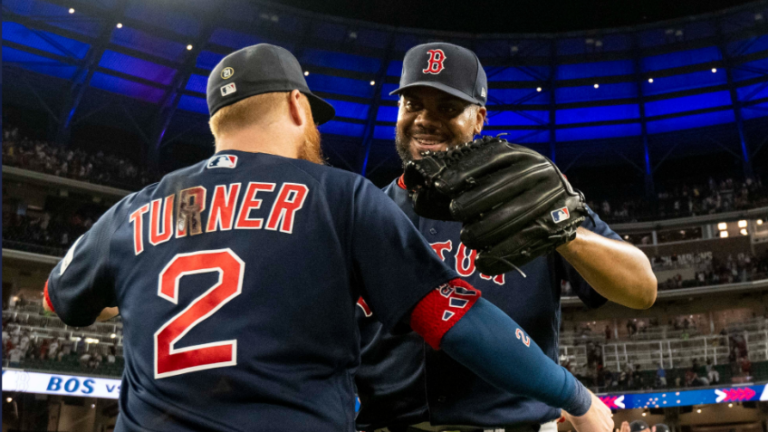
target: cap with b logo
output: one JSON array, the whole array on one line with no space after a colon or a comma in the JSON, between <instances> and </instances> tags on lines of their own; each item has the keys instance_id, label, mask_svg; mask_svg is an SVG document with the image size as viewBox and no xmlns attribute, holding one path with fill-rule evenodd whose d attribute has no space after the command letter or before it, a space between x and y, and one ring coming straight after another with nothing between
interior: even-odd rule
<instances>
[{"instance_id":1,"label":"cap with b logo","mask_svg":"<svg viewBox=\"0 0 768 432\"><path fill-rule=\"evenodd\" d=\"M437 42L419 45L412 48L405 55L402 73L399 88L389 94L393 95L402 93L406 89L421 86L432 87L468 102L484 106L487 100L487 79L486 74L477 56L471 50L449 43Z\"/></svg>"},{"instance_id":2,"label":"cap with b logo","mask_svg":"<svg viewBox=\"0 0 768 432\"><path fill-rule=\"evenodd\" d=\"M223 58L210 74L207 86L207 100L210 116L214 115L219 109L255 95L274 92L287 92L298 90L307 97L315 123L322 124L332 119L335 114L334 108L326 101L311 93L298 60L286 49L270 44L263 43L244 48L234 52Z\"/></svg>"}]
</instances>

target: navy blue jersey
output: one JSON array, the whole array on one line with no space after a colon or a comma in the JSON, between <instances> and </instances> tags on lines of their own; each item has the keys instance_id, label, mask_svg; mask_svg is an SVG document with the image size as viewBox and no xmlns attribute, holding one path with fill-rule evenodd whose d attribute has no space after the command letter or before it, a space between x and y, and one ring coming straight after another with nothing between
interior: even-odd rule
<instances>
[{"instance_id":1,"label":"navy blue jersey","mask_svg":"<svg viewBox=\"0 0 768 432\"><path fill-rule=\"evenodd\" d=\"M374 320L375 314L367 313L360 307L358 317L362 339L362 362L356 378L361 405L357 420L359 430L388 425L414 424L429 420L433 425L501 426L525 423L540 424L559 417L559 410L532 399L507 393L485 382L442 352L431 350L417 334L393 335ZM557 362L560 315L561 280L569 280L575 292L588 307L599 307L607 300L593 290L579 274L556 253L536 259L521 267L527 278L516 271L494 277L485 276L476 271L474 263L476 252L466 248L459 240L461 223L438 221L420 217L414 213L406 191L397 185L397 179L384 190L404 212L429 242L437 254L462 277L483 292L483 296L509 315L531 336L547 355ZM586 221L584 227L609 238L621 238L592 212L596 224Z\"/></svg>"},{"instance_id":2,"label":"navy blue jersey","mask_svg":"<svg viewBox=\"0 0 768 432\"><path fill-rule=\"evenodd\" d=\"M266 154L226 151L191 167L169 174L161 181L123 199L111 209L75 244L50 276L48 290L53 307L65 323L77 326L91 324L104 307L119 306L124 324L125 366L120 397L121 410L117 431L185 431L194 430L237 431L354 431L354 371L359 363L359 334L355 319L356 301L362 295L387 330L400 323L413 306L428 292L457 276L435 254L411 223L388 197L361 176L332 168Z\"/></svg>"}]
</instances>

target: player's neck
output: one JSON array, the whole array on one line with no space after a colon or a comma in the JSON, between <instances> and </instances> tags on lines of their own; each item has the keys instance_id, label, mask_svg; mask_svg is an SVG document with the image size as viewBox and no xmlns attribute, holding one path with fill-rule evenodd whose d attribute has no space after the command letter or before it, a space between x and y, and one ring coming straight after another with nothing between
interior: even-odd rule
<instances>
[{"instance_id":1,"label":"player's neck","mask_svg":"<svg viewBox=\"0 0 768 432\"><path fill-rule=\"evenodd\" d=\"M216 141L216 152L230 150L234 150L257 153L265 153L294 159L298 157L298 151L303 138L301 134L289 127L275 123L264 126L256 125L220 136Z\"/></svg>"}]
</instances>

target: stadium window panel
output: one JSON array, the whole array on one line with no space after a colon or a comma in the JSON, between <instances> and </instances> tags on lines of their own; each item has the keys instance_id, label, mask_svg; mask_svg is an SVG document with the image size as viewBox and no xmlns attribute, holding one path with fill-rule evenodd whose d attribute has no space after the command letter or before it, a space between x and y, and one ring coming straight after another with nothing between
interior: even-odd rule
<instances>
[{"instance_id":1,"label":"stadium window panel","mask_svg":"<svg viewBox=\"0 0 768 432\"><path fill-rule=\"evenodd\" d=\"M387 45L389 38L389 33L381 31L369 29L362 30L356 30L357 35L356 42L361 45L368 47L384 49Z\"/></svg>"},{"instance_id":2,"label":"stadium window panel","mask_svg":"<svg viewBox=\"0 0 768 432\"><path fill-rule=\"evenodd\" d=\"M496 66L492 67L485 67L486 74L489 82L508 81L546 81L550 75L550 68L541 66L527 66L523 67L509 66L499 67Z\"/></svg>"},{"instance_id":3,"label":"stadium window panel","mask_svg":"<svg viewBox=\"0 0 768 432\"><path fill-rule=\"evenodd\" d=\"M160 83L166 85L170 85L177 71L171 68L127 55L108 50L103 53L98 66L108 69Z\"/></svg>"},{"instance_id":4,"label":"stadium window panel","mask_svg":"<svg viewBox=\"0 0 768 432\"><path fill-rule=\"evenodd\" d=\"M732 74L734 81L740 81L753 78L763 77L767 74L761 71L768 70L768 58L744 63L735 68L732 69Z\"/></svg>"},{"instance_id":5,"label":"stadium window panel","mask_svg":"<svg viewBox=\"0 0 768 432\"><path fill-rule=\"evenodd\" d=\"M316 24L313 33L314 37L316 38L333 41L344 41L348 34L347 29L348 26L344 24L338 24L325 21L321 21Z\"/></svg>"},{"instance_id":6,"label":"stadium window panel","mask_svg":"<svg viewBox=\"0 0 768 432\"><path fill-rule=\"evenodd\" d=\"M727 123L735 121L733 109L726 109L726 110L709 113L652 121L648 121L647 128L649 134L655 134L669 132L673 131Z\"/></svg>"},{"instance_id":7,"label":"stadium window panel","mask_svg":"<svg viewBox=\"0 0 768 432\"><path fill-rule=\"evenodd\" d=\"M123 95L153 103L158 103L164 97L165 90L103 73L95 72L90 83L92 87Z\"/></svg>"},{"instance_id":8,"label":"stadium window panel","mask_svg":"<svg viewBox=\"0 0 768 432\"><path fill-rule=\"evenodd\" d=\"M599 89L595 89L593 85L573 87L564 87L556 89L556 99L557 103L585 102L627 98L633 98L637 97L637 89L635 83L618 83L616 84L604 84L600 85Z\"/></svg>"},{"instance_id":9,"label":"stadium window panel","mask_svg":"<svg viewBox=\"0 0 768 432\"><path fill-rule=\"evenodd\" d=\"M222 28L217 28L211 35L209 41L215 44L228 47L235 49L239 49L264 42L265 40L255 35L244 33Z\"/></svg>"},{"instance_id":10,"label":"stadium window panel","mask_svg":"<svg viewBox=\"0 0 768 432\"><path fill-rule=\"evenodd\" d=\"M14 49L3 45L2 50L2 60L4 64L17 64L25 69L47 75L55 76L60 78L71 79L76 72L78 67L70 64L58 62L50 59L23 51Z\"/></svg>"},{"instance_id":11,"label":"stadium window panel","mask_svg":"<svg viewBox=\"0 0 768 432\"><path fill-rule=\"evenodd\" d=\"M559 142L613 138L631 136L637 136L641 134L641 125L638 123L630 123L632 124L611 125L561 129L556 130L556 140Z\"/></svg>"},{"instance_id":12,"label":"stadium window panel","mask_svg":"<svg viewBox=\"0 0 768 432\"><path fill-rule=\"evenodd\" d=\"M732 42L727 45L727 50L729 54L734 55L738 53L739 56L746 55L768 50L768 35L762 35L760 36L755 36L745 39Z\"/></svg>"},{"instance_id":13,"label":"stadium window panel","mask_svg":"<svg viewBox=\"0 0 768 432\"><path fill-rule=\"evenodd\" d=\"M715 36L716 30L712 23L708 21L700 21L693 22L685 25L684 30L685 35L687 40L692 40Z\"/></svg>"},{"instance_id":14,"label":"stadium window panel","mask_svg":"<svg viewBox=\"0 0 768 432\"><path fill-rule=\"evenodd\" d=\"M748 106L744 106L741 111L742 117L746 120L761 117L768 116L768 103L759 104Z\"/></svg>"},{"instance_id":15,"label":"stadium window panel","mask_svg":"<svg viewBox=\"0 0 768 432\"><path fill-rule=\"evenodd\" d=\"M582 54L586 51L587 47L584 37L577 37L579 38L563 39L557 41L557 55L562 56ZM594 45L591 46L594 48Z\"/></svg>"},{"instance_id":16,"label":"stadium window panel","mask_svg":"<svg viewBox=\"0 0 768 432\"><path fill-rule=\"evenodd\" d=\"M613 61L573 64L566 64L557 66L557 80L563 80L587 78L604 76L625 75L634 74L634 62L631 60L624 60L622 61Z\"/></svg>"},{"instance_id":17,"label":"stadium window panel","mask_svg":"<svg viewBox=\"0 0 768 432\"><path fill-rule=\"evenodd\" d=\"M387 76L397 76L397 77L401 76L403 67L403 62L401 61L390 61L387 68Z\"/></svg>"},{"instance_id":18,"label":"stadium window panel","mask_svg":"<svg viewBox=\"0 0 768 432\"><path fill-rule=\"evenodd\" d=\"M698 49L662 54L654 56L646 57L641 60L642 69L644 72L655 71L704 63L714 61L718 61L722 59L719 49L716 47L708 47Z\"/></svg>"},{"instance_id":19,"label":"stadium window panel","mask_svg":"<svg viewBox=\"0 0 768 432\"><path fill-rule=\"evenodd\" d=\"M549 94L544 92L537 92L535 88L521 89L503 89L491 88L489 90L488 105L509 104L516 104L520 103L525 104L549 104Z\"/></svg>"},{"instance_id":20,"label":"stadium window panel","mask_svg":"<svg viewBox=\"0 0 768 432\"><path fill-rule=\"evenodd\" d=\"M146 1L140 2L129 2L124 13L125 16L142 22L166 29L185 36L194 37L198 35L200 30L200 21L184 8L177 7L176 2Z\"/></svg>"},{"instance_id":21,"label":"stadium window panel","mask_svg":"<svg viewBox=\"0 0 768 432\"><path fill-rule=\"evenodd\" d=\"M653 29L640 33L639 38L641 47L651 47L661 45L667 43L667 38L665 35L665 29Z\"/></svg>"},{"instance_id":22,"label":"stadium window panel","mask_svg":"<svg viewBox=\"0 0 768 432\"><path fill-rule=\"evenodd\" d=\"M549 141L549 131L546 129L534 129L512 130L502 130L494 129L492 130L487 130L483 131L482 135L497 136L501 134L507 134L502 136L502 137L510 142L523 144L530 143L540 143Z\"/></svg>"},{"instance_id":23,"label":"stadium window panel","mask_svg":"<svg viewBox=\"0 0 768 432\"><path fill-rule=\"evenodd\" d=\"M395 136L395 126L375 126L374 131L374 138L382 140L394 140Z\"/></svg>"},{"instance_id":24,"label":"stadium window panel","mask_svg":"<svg viewBox=\"0 0 768 432\"><path fill-rule=\"evenodd\" d=\"M509 54L509 44L508 40L476 40L474 46L474 50L477 56L481 58L494 57L507 57Z\"/></svg>"},{"instance_id":25,"label":"stadium window panel","mask_svg":"<svg viewBox=\"0 0 768 432\"><path fill-rule=\"evenodd\" d=\"M328 102L335 108L337 117L342 117L366 120L368 115L369 105L351 102L329 99L324 99Z\"/></svg>"},{"instance_id":26,"label":"stadium window panel","mask_svg":"<svg viewBox=\"0 0 768 432\"><path fill-rule=\"evenodd\" d=\"M377 73L381 66L381 61L375 58L365 57L349 54L312 49L304 49L301 55L300 64L304 66L314 65L373 74Z\"/></svg>"},{"instance_id":27,"label":"stadium window panel","mask_svg":"<svg viewBox=\"0 0 768 432\"><path fill-rule=\"evenodd\" d=\"M764 82L739 88L737 90L739 100L746 102L752 100L756 100L764 98L768 98L768 82Z\"/></svg>"},{"instance_id":28,"label":"stadium window panel","mask_svg":"<svg viewBox=\"0 0 768 432\"><path fill-rule=\"evenodd\" d=\"M390 95L390 93L398 88L398 84L387 84L383 84L380 96L382 100L399 101L399 95Z\"/></svg>"},{"instance_id":29,"label":"stadium window panel","mask_svg":"<svg viewBox=\"0 0 768 432\"><path fill-rule=\"evenodd\" d=\"M717 107L731 104L730 92L726 91L716 92L655 101L645 103L646 116L651 117L696 110Z\"/></svg>"},{"instance_id":30,"label":"stadium window panel","mask_svg":"<svg viewBox=\"0 0 768 432\"><path fill-rule=\"evenodd\" d=\"M224 55L203 50L199 54L196 60L196 66L202 69L211 70L225 57Z\"/></svg>"},{"instance_id":31,"label":"stadium window panel","mask_svg":"<svg viewBox=\"0 0 768 432\"><path fill-rule=\"evenodd\" d=\"M517 111L506 110L502 111L488 111L488 124L494 126L539 126L546 125L549 120L549 112L545 110L537 111Z\"/></svg>"},{"instance_id":32,"label":"stadium window panel","mask_svg":"<svg viewBox=\"0 0 768 432\"><path fill-rule=\"evenodd\" d=\"M647 82L642 82L643 91L645 96L657 95L671 92L687 90L719 85L727 83L727 77L725 73L713 73L709 70L704 71L665 77L654 77L654 81L652 84Z\"/></svg>"},{"instance_id":33,"label":"stadium window panel","mask_svg":"<svg viewBox=\"0 0 768 432\"><path fill-rule=\"evenodd\" d=\"M175 61L180 61L185 50L185 45L180 43L160 38L130 27L123 25L119 31L114 31L112 34L111 42L116 45L133 49L147 54Z\"/></svg>"},{"instance_id":34,"label":"stadium window panel","mask_svg":"<svg viewBox=\"0 0 768 432\"><path fill-rule=\"evenodd\" d=\"M627 35L605 35L600 38L603 43L602 51L624 51L628 50L632 48L632 38Z\"/></svg>"},{"instance_id":35,"label":"stadium window panel","mask_svg":"<svg viewBox=\"0 0 768 432\"><path fill-rule=\"evenodd\" d=\"M180 99L178 104L178 108L183 110L195 112L207 115L209 113L207 104L206 99L198 97L187 95L182 95Z\"/></svg>"},{"instance_id":36,"label":"stadium window panel","mask_svg":"<svg viewBox=\"0 0 768 432\"><path fill-rule=\"evenodd\" d=\"M561 109L556 111L556 124L568 124L592 122L618 120L634 119L639 118L639 106L636 104L629 104L625 105L619 105L569 109Z\"/></svg>"},{"instance_id":37,"label":"stadium window panel","mask_svg":"<svg viewBox=\"0 0 768 432\"><path fill-rule=\"evenodd\" d=\"M185 90L206 94L207 92L207 81L208 77L195 74L190 74L189 78L185 87Z\"/></svg>"},{"instance_id":38,"label":"stadium window panel","mask_svg":"<svg viewBox=\"0 0 768 432\"><path fill-rule=\"evenodd\" d=\"M394 122L397 120L398 110L398 106L379 106L377 113L376 121L385 122Z\"/></svg>"},{"instance_id":39,"label":"stadium window panel","mask_svg":"<svg viewBox=\"0 0 768 432\"><path fill-rule=\"evenodd\" d=\"M320 126L319 127L320 132L324 134L329 134L346 136L357 137L362 137L365 124L360 124L337 121L330 121Z\"/></svg>"},{"instance_id":40,"label":"stadium window panel","mask_svg":"<svg viewBox=\"0 0 768 432\"><path fill-rule=\"evenodd\" d=\"M306 77L309 88L315 91L367 98L372 98L375 87L371 86L368 81L364 81L348 78L313 73Z\"/></svg>"},{"instance_id":41,"label":"stadium window panel","mask_svg":"<svg viewBox=\"0 0 768 432\"><path fill-rule=\"evenodd\" d=\"M24 25L9 21L4 21L2 25L2 36L3 40L12 42L39 50L67 57L74 57L78 59L84 58L90 48L89 44L55 34L39 30L33 32Z\"/></svg>"}]
</instances>

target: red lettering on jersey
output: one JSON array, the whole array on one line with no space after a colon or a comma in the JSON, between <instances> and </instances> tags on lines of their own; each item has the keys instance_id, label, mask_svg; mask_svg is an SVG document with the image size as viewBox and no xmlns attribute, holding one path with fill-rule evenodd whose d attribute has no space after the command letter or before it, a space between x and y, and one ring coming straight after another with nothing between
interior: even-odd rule
<instances>
[{"instance_id":1,"label":"red lettering on jersey","mask_svg":"<svg viewBox=\"0 0 768 432\"><path fill-rule=\"evenodd\" d=\"M446 257L444 252L452 252L452 242L453 241L449 240L445 242L438 242L430 244L433 249L438 256L444 261Z\"/></svg>"},{"instance_id":2,"label":"red lettering on jersey","mask_svg":"<svg viewBox=\"0 0 768 432\"><path fill-rule=\"evenodd\" d=\"M443 71L444 67L444 61L446 57L444 51L440 49L436 49L434 50L427 50L430 56L427 68L422 71L425 74L438 74Z\"/></svg>"},{"instance_id":3,"label":"red lettering on jersey","mask_svg":"<svg viewBox=\"0 0 768 432\"><path fill-rule=\"evenodd\" d=\"M498 275L491 277L493 276L488 276L481 273L479 275L482 279L487 280L491 280L498 285L504 285L505 283L505 275L503 274Z\"/></svg>"},{"instance_id":4,"label":"red lettering on jersey","mask_svg":"<svg viewBox=\"0 0 768 432\"><path fill-rule=\"evenodd\" d=\"M234 223L235 212L235 208L239 193L241 183L234 183L230 185L228 192L226 185L216 185L211 204L206 232L211 232L219 229L223 231L231 230Z\"/></svg>"},{"instance_id":5,"label":"red lettering on jersey","mask_svg":"<svg viewBox=\"0 0 768 432\"><path fill-rule=\"evenodd\" d=\"M463 243L460 243L457 253L456 258L455 270L460 276L465 277L471 276L475 271L475 259L477 255L477 251L468 249ZM471 252L467 255L467 250Z\"/></svg>"},{"instance_id":6,"label":"red lettering on jersey","mask_svg":"<svg viewBox=\"0 0 768 432\"><path fill-rule=\"evenodd\" d=\"M302 208L308 193L308 188L306 185L293 183L284 183L281 188L278 197L272 207L266 227L267 230L276 230L280 224L280 231L286 233L292 233L296 211Z\"/></svg>"},{"instance_id":7,"label":"red lettering on jersey","mask_svg":"<svg viewBox=\"0 0 768 432\"><path fill-rule=\"evenodd\" d=\"M149 206L150 205L146 204L131 214L129 218L130 223L134 223L134 245L135 255L139 254L144 251L143 240L143 223L142 216L149 211Z\"/></svg>"},{"instance_id":8,"label":"red lettering on jersey","mask_svg":"<svg viewBox=\"0 0 768 432\"><path fill-rule=\"evenodd\" d=\"M177 206L176 238L185 237L188 233L192 236L203 233L202 228L201 214L205 209L206 194L207 190L202 186L196 186L179 191L179 200Z\"/></svg>"},{"instance_id":9,"label":"red lettering on jersey","mask_svg":"<svg viewBox=\"0 0 768 432\"><path fill-rule=\"evenodd\" d=\"M361 308L364 313L365 317L369 317L373 315L372 311L365 301L361 296L357 301L357 306Z\"/></svg>"},{"instance_id":10,"label":"red lettering on jersey","mask_svg":"<svg viewBox=\"0 0 768 432\"><path fill-rule=\"evenodd\" d=\"M268 183L250 182L249 184L239 211L235 228L238 229L262 229L263 218L250 218L249 215L251 210L255 210L261 207L262 200L254 198L259 191L273 192L275 188L275 183Z\"/></svg>"},{"instance_id":11,"label":"red lettering on jersey","mask_svg":"<svg viewBox=\"0 0 768 432\"><path fill-rule=\"evenodd\" d=\"M160 213L161 199L156 199L151 202L150 233L150 243L154 246L169 240L173 234L173 206L175 195L169 195L169 196L165 198L161 221Z\"/></svg>"}]
</instances>

